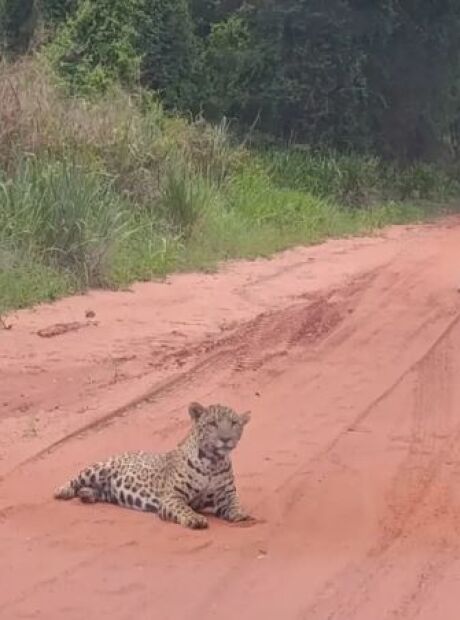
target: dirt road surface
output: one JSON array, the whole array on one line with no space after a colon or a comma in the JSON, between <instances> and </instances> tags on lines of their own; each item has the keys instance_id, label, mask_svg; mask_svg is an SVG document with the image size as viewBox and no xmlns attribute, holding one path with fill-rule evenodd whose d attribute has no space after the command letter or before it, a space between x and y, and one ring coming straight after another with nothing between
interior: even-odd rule
<instances>
[{"instance_id":1,"label":"dirt road surface","mask_svg":"<svg viewBox=\"0 0 460 620\"><path fill-rule=\"evenodd\" d=\"M173 276L168 282L137 285L127 292L97 292L5 317L12 329L0 331L0 620L27 618L79 620L177 619L422 620L459 620L460 609L460 220L453 218L434 225L391 229L373 238L332 241L318 247L291 250L269 261L227 264L216 274ZM188 531L145 514L110 506L53 501L52 490L85 464L125 449L169 450L186 432L189 424L186 408L190 400L225 403L254 413L233 459L243 504L259 521L250 527L234 527L213 519L208 531Z\"/></svg>"}]
</instances>

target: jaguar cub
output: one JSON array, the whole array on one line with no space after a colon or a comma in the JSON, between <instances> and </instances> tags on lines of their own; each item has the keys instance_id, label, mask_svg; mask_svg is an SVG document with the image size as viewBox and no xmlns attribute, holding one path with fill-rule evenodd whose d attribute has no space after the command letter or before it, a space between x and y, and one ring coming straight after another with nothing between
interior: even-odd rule
<instances>
[{"instance_id":1,"label":"jaguar cub","mask_svg":"<svg viewBox=\"0 0 460 620\"><path fill-rule=\"evenodd\" d=\"M189 528L200 529L208 527L208 521L202 513L207 512L228 521L246 521L252 518L242 510L236 491L230 453L237 445L242 435L244 427L250 419L250 412L238 414L230 408L217 404L206 407L198 403L190 403L189 414L193 423L192 428L182 442L175 449L163 454L154 454L140 451L122 454L97 463L81 471L78 476L56 490L54 496L58 499L71 499L78 496L82 502L108 502L158 514L161 519L174 522Z\"/></svg>"}]
</instances>

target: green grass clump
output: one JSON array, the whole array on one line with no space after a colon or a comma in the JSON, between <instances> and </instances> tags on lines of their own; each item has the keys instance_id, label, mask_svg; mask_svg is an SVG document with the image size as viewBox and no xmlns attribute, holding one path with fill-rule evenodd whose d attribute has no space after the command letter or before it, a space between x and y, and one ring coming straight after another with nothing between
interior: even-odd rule
<instances>
[{"instance_id":1,"label":"green grass clump","mask_svg":"<svg viewBox=\"0 0 460 620\"><path fill-rule=\"evenodd\" d=\"M18 250L0 244L0 315L13 308L24 308L39 302L53 300L76 291L75 283L70 275L46 265L32 256L25 256Z\"/></svg>"},{"instance_id":2,"label":"green grass clump","mask_svg":"<svg viewBox=\"0 0 460 620\"><path fill-rule=\"evenodd\" d=\"M4 180L0 185L0 235L22 251L24 256L35 256L40 258L44 264L72 273L84 287L104 285L111 253L115 240L122 236L126 227L127 211L120 198L111 188L109 184L93 173L84 172L74 163L52 161L32 158L24 161L19 167L14 178Z\"/></svg>"}]
</instances>

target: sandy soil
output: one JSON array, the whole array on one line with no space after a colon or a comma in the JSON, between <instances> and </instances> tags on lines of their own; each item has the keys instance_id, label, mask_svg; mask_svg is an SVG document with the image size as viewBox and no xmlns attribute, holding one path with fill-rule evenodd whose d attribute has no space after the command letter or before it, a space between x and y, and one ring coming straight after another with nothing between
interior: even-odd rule
<instances>
[{"instance_id":1,"label":"sandy soil","mask_svg":"<svg viewBox=\"0 0 460 620\"><path fill-rule=\"evenodd\" d=\"M314 248L291 250L269 261L228 264L216 275L179 275L164 283L141 284L124 293L98 292L5 317L12 329L0 331L0 618L84 619L229 619L380 620L390 619L459 620L460 571L460 220L454 218L433 226L389 229L379 237L330 242ZM243 503L259 521L251 527L234 527L212 519L210 530L195 532L160 522L156 517L111 506L54 502L51 491L84 464L126 448L165 450L173 446L189 427L186 406L190 400L217 401L253 411L253 417L233 458Z\"/></svg>"}]
</instances>

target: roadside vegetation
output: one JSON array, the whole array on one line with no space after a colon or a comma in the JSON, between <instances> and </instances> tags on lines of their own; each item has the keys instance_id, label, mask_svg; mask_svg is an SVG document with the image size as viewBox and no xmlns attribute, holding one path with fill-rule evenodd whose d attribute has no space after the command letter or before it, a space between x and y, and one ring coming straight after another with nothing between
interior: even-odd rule
<instances>
[{"instance_id":1,"label":"roadside vegetation","mask_svg":"<svg viewBox=\"0 0 460 620\"><path fill-rule=\"evenodd\" d=\"M282 118L270 125L267 115L250 124L249 104L243 109L244 94L254 96L251 85L244 81L248 50L262 54L253 15L243 11L217 18L208 29L196 20L192 38L183 35L183 45L198 46L185 54L191 66L183 74L173 73L173 57L164 59L161 85L146 70L158 57L145 30L143 43L137 38L140 30L125 24L116 34L103 28L120 18L121 2L67 3L70 13L51 11L52 1L41 4L50 11L29 21L25 30L15 28L14 0L3 0L0 9L7 12L10 21L3 20L4 59L0 71L0 313L94 287L124 287L137 280L148 280L181 270L213 269L221 259L265 256L294 245L317 243L327 238L369 233L389 224L413 222L454 209L460 193L457 159L452 153L447 157L400 157L370 144L343 146L348 129L336 123L337 134L331 137L326 121L309 134L308 125L297 124L297 141L290 126L289 136L276 134ZM233 70L241 73L226 76L226 89L219 80L224 54L233 57ZM93 55L74 54L84 37L95 37ZM343 111L356 116L349 120L364 141L356 101ZM207 63L211 82L200 85L198 63ZM165 14L162 35L166 39L178 24ZM197 20L196 14L183 13L187 4L182 2L178 17ZM206 93L205 105L199 110L197 88ZM296 114L303 124L307 116L290 107L289 120ZM101 4L95 20L91 6ZM305 67L304 88L311 76ZM269 87L260 81L260 94ZM113 21L102 21L111 13Z\"/></svg>"}]
</instances>

